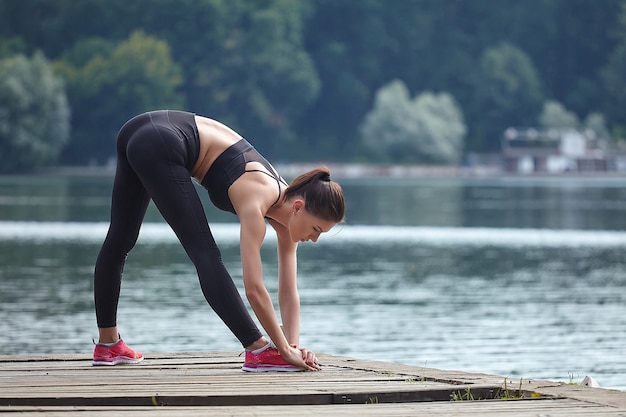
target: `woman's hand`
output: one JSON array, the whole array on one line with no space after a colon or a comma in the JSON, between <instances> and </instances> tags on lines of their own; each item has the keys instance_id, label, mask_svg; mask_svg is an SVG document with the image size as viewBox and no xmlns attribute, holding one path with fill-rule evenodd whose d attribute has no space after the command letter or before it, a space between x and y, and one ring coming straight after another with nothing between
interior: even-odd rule
<instances>
[{"instance_id":1,"label":"woman's hand","mask_svg":"<svg viewBox=\"0 0 626 417\"><path fill-rule=\"evenodd\" d=\"M321 370L321 368L318 362L318 360L315 353L306 349L307 348L297 348L301 352L303 360L304 360L306 364L313 367L317 370Z\"/></svg>"},{"instance_id":2,"label":"woman's hand","mask_svg":"<svg viewBox=\"0 0 626 417\"><path fill-rule=\"evenodd\" d=\"M317 371L322 370L318 363L315 353L308 350L304 348L297 348L293 346L289 346L289 350L284 352L280 352L282 357L288 362L294 365L310 371Z\"/></svg>"}]
</instances>

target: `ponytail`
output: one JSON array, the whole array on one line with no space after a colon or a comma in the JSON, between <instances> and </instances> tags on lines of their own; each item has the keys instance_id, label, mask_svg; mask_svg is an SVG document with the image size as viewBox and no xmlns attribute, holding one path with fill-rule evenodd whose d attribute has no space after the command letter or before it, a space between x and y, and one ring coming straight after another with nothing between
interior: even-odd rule
<instances>
[{"instance_id":1,"label":"ponytail","mask_svg":"<svg viewBox=\"0 0 626 417\"><path fill-rule=\"evenodd\" d=\"M300 197L304 200L306 210L311 214L322 219L338 223L344 220L345 212L345 204L344 195L341 186L330 178L330 171L327 167L323 166L307 172L294 179L290 184L285 193L285 199Z\"/></svg>"}]
</instances>

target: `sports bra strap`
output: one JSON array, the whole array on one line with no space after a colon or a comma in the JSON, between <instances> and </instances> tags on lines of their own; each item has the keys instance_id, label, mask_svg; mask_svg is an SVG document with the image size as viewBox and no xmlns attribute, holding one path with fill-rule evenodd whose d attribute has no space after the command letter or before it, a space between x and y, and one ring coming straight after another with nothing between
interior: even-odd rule
<instances>
[{"instance_id":1,"label":"sports bra strap","mask_svg":"<svg viewBox=\"0 0 626 417\"><path fill-rule=\"evenodd\" d=\"M280 183L281 181L284 185L288 185L284 179L274 170L275 175L273 175L268 172L258 169L253 169L249 170L245 170L244 172L259 172L267 175L277 180L278 188L278 196L276 200L272 205L273 206L279 202L281 195Z\"/></svg>"}]
</instances>

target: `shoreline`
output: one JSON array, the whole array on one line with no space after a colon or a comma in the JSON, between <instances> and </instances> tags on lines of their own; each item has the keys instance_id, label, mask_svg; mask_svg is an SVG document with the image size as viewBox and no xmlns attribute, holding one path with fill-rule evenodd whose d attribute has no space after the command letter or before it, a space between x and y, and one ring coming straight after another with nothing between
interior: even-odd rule
<instances>
[{"instance_id":1,"label":"shoreline","mask_svg":"<svg viewBox=\"0 0 626 417\"><path fill-rule=\"evenodd\" d=\"M343 179L372 178L387 178L391 179L414 178L525 178L533 179L542 178L594 178L607 179L617 178L621 179L626 178L626 171L590 171L560 172L556 173L546 172L518 173L506 171L496 166L474 166L470 167L456 166L447 166L372 164L317 162L301 162L286 164L274 164L277 171L285 177L295 177L301 173L323 165L327 166L331 171L332 176ZM91 176L95 177L114 176L115 172L115 165L105 166L62 166L43 168L32 173L4 175L6 176L33 175L62 176Z\"/></svg>"}]
</instances>

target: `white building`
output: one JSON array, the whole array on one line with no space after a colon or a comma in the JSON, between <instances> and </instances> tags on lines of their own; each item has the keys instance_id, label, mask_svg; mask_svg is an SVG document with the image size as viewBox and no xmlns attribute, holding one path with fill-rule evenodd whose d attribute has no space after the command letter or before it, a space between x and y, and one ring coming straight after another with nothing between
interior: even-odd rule
<instances>
[{"instance_id":1,"label":"white building","mask_svg":"<svg viewBox=\"0 0 626 417\"><path fill-rule=\"evenodd\" d=\"M576 172L602 172L618 170L624 163L624 154L620 157L617 153L609 152L607 148L593 138L593 132L583 132L572 129L555 129L515 128L511 127L504 132L502 138L502 154L504 162L504 168L507 172L524 173L553 173Z\"/></svg>"}]
</instances>

